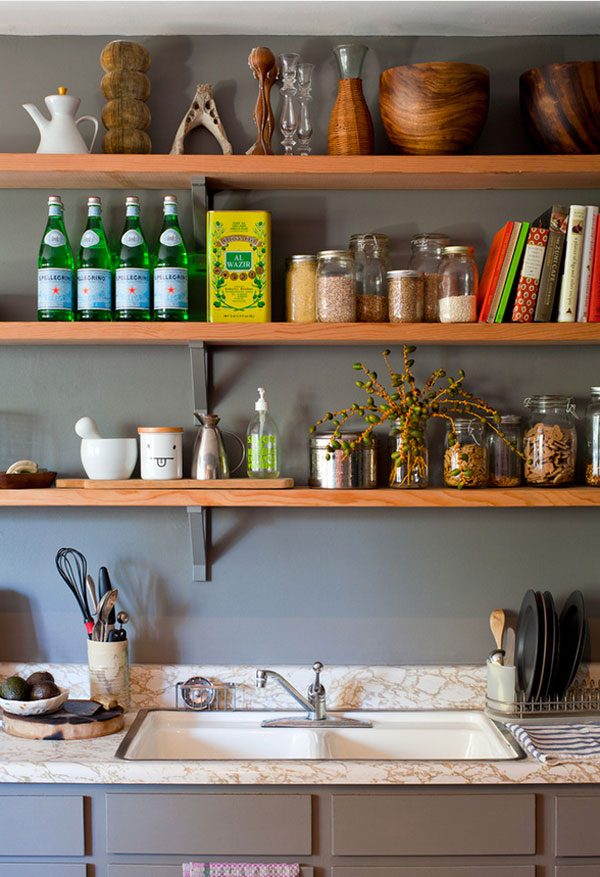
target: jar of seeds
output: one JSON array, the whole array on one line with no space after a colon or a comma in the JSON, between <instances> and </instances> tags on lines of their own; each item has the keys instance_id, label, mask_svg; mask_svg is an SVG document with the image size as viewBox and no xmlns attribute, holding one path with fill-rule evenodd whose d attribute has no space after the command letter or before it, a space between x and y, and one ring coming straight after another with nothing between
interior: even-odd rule
<instances>
[{"instance_id":1,"label":"jar of seeds","mask_svg":"<svg viewBox=\"0 0 600 877\"><path fill-rule=\"evenodd\" d=\"M506 488L517 487L522 483L523 461L518 452L522 452L523 444L521 421L521 417L510 414L502 416L498 427L505 437L510 443L511 447L494 431L490 429L488 441L489 461L490 472L489 477L489 486Z\"/></svg>"},{"instance_id":2,"label":"jar of seeds","mask_svg":"<svg viewBox=\"0 0 600 877\"><path fill-rule=\"evenodd\" d=\"M423 321L428 322L435 322L439 321L438 304L441 288L441 275L439 270L444 248L450 245L450 237L440 234L420 234L411 239L411 254L409 264L409 268L424 275L424 308Z\"/></svg>"},{"instance_id":3,"label":"jar of seeds","mask_svg":"<svg viewBox=\"0 0 600 877\"><path fill-rule=\"evenodd\" d=\"M318 322L329 322L333 323L356 322L355 264L352 252L348 250L326 250L317 253L316 286L316 313Z\"/></svg>"},{"instance_id":4,"label":"jar of seeds","mask_svg":"<svg viewBox=\"0 0 600 877\"><path fill-rule=\"evenodd\" d=\"M388 304L386 284L386 273L389 266L388 250L389 246L389 239L387 235L370 233L372 234L354 234L350 239L350 248L354 255L356 275L357 319L364 322L386 322L388 318Z\"/></svg>"},{"instance_id":5,"label":"jar of seeds","mask_svg":"<svg viewBox=\"0 0 600 877\"><path fill-rule=\"evenodd\" d=\"M412 270L396 270L387 272L389 320L393 323L408 323L421 322L423 318L424 300L424 278L422 274Z\"/></svg>"},{"instance_id":6,"label":"jar of seeds","mask_svg":"<svg viewBox=\"0 0 600 877\"><path fill-rule=\"evenodd\" d=\"M454 418L454 426L448 424L443 468L444 482L446 486L460 488L484 488L488 486L489 470L488 451L485 440L485 424L474 418Z\"/></svg>"},{"instance_id":7,"label":"jar of seeds","mask_svg":"<svg viewBox=\"0 0 600 877\"><path fill-rule=\"evenodd\" d=\"M288 322L311 323L316 321L316 270L317 260L315 255L292 255L286 261L286 317Z\"/></svg>"},{"instance_id":8,"label":"jar of seeds","mask_svg":"<svg viewBox=\"0 0 600 877\"><path fill-rule=\"evenodd\" d=\"M440 266L441 284L439 303L439 321L445 323L456 323L475 322L477 318L478 271L473 258L473 248L465 246L452 246L444 248L444 255Z\"/></svg>"},{"instance_id":9,"label":"jar of seeds","mask_svg":"<svg viewBox=\"0 0 600 877\"><path fill-rule=\"evenodd\" d=\"M524 472L526 482L531 485L548 487L565 485L574 481L577 446L577 438L575 426L575 406L571 397L560 395L540 395L525 399L524 404L530 411L524 437Z\"/></svg>"},{"instance_id":10,"label":"jar of seeds","mask_svg":"<svg viewBox=\"0 0 600 877\"><path fill-rule=\"evenodd\" d=\"M600 486L600 387L592 387L590 401L586 409L585 422L586 448L585 474L586 482L589 486Z\"/></svg>"}]
</instances>

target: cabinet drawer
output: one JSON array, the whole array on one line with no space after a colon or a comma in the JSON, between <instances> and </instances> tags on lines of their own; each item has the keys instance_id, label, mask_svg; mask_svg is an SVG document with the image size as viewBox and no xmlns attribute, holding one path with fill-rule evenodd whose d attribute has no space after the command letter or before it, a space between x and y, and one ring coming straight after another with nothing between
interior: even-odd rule
<instances>
[{"instance_id":1,"label":"cabinet drawer","mask_svg":"<svg viewBox=\"0 0 600 877\"><path fill-rule=\"evenodd\" d=\"M577 857L584 856L600 856L600 835L598 831L598 826L600 822L600 797L582 796L565 796L556 797L556 855Z\"/></svg>"},{"instance_id":2,"label":"cabinet drawer","mask_svg":"<svg viewBox=\"0 0 600 877\"><path fill-rule=\"evenodd\" d=\"M333 827L332 850L333 855L367 855L371 856L402 855L416 856L451 855L526 855L535 853L535 795L488 795L466 794L430 795L366 795L336 795L333 799L332 823Z\"/></svg>"},{"instance_id":3,"label":"cabinet drawer","mask_svg":"<svg viewBox=\"0 0 600 877\"><path fill-rule=\"evenodd\" d=\"M332 872L332 877L535 877L535 866L489 866L473 865L471 866L436 866L432 867L424 866L372 867L333 867Z\"/></svg>"},{"instance_id":4,"label":"cabinet drawer","mask_svg":"<svg viewBox=\"0 0 600 877\"><path fill-rule=\"evenodd\" d=\"M127 865L109 864L107 867L107 877L181 877L182 869L181 865ZM314 877L314 871L313 867L305 866L301 866L301 877ZM504 877L504 875L499 875L499 877ZM529 875L524 875L524 877L529 877Z\"/></svg>"},{"instance_id":5,"label":"cabinet drawer","mask_svg":"<svg viewBox=\"0 0 600 877\"><path fill-rule=\"evenodd\" d=\"M84 864L58 864L32 863L28 864L18 863L0 863L0 877L86 877L87 873L87 866Z\"/></svg>"},{"instance_id":6,"label":"cabinet drawer","mask_svg":"<svg viewBox=\"0 0 600 877\"><path fill-rule=\"evenodd\" d=\"M555 877L597 877L600 873L600 862L595 865L560 865L555 867Z\"/></svg>"},{"instance_id":7,"label":"cabinet drawer","mask_svg":"<svg viewBox=\"0 0 600 877\"><path fill-rule=\"evenodd\" d=\"M83 796L28 796L13 795L0 797L0 850L3 856L80 856L84 854L84 821Z\"/></svg>"},{"instance_id":8,"label":"cabinet drawer","mask_svg":"<svg viewBox=\"0 0 600 877\"><path fill-rule=\"evenodd\" d=\"M107 799L107 849L109 853L182 854L192 857L238 855L261 856L278 856L308 855L312 852L311 795L244 794L108 794Z\"/></svg>"}]
</instances>

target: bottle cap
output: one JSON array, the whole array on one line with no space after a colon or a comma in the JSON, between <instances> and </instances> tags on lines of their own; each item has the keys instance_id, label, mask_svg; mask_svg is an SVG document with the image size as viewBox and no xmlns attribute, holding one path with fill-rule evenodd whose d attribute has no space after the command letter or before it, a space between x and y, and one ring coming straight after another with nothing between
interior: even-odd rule
<instances>
[{"instance_id":1,"label":"bottle cap","mask_svg":"<svg viewBox=\"0 0 600 877\"><path fill-rule=\"evenodd\" d=\"M68 90L68 88L64 86L59 86L58 89L58 94L61 96L63 96L67 94Z\"/></svg>"},{"instance_id":2,"label":"bottle cap","mask_svg":"<svg viewBox=\"0 0 600 877\"><path fill-rule=\"evenodd\" d=\"M177 204L177 197L173 195L167 195L165 196L164 197L164 202L165 204L169 203L173 204Z\"/></svg>"},{"instance_id":3,"label":"bottle cap","mask_svg":"<svg viewBox=\"0 0 600 877\"><path fill-rule=\"evenodd\" d=\"M255 404L255 410L259 412L264 412L268 411L268 403L265 397L265 392L266 392L264 388L258 388L259 398Z\"/></svg>"},{"instance_id":4,"label":"bottle cap","mask_svg":"<svg viewBox=\"0 0 600 877\"><path fill-rule=\"evenodd\" d=\"M127 196L126 199L126 205L134 205L139 206L139 197L137 196Z\"/></svg>"},{"instance_id":5,"label":"bottle cap","mask_svg":"<svg viewBox=\"0 0 600 877\"><path fill-rule=\"evenodd\" d=\"M48 197L48 204L57 204L61 206L63 205L62 199L61 196L56 195L52 195Z\"/></svg>"},{"instance_id":6,"label":"bottle cap","mask_svg":"<svg viewBox=\"0 0 600 877\"><path fill-rule=\"evenodd\" d=\"M101 205L101 198L98 196L92 196L88 197L87 202L88 206L91 205Z\"/></svg>"}]
</instances>

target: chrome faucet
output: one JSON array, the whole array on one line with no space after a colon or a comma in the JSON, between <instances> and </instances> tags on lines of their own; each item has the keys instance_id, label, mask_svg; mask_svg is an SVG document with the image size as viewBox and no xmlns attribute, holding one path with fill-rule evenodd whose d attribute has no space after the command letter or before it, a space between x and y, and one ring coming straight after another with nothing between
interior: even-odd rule
<instances>
[{"instance_id":1,"label":"chrome faucet","mask_svg":"<svg viewBox=\"0 0 600 877\"><path fill-rule=\"evenodd\" d=\"M256 669L256 688L265 688L270 677L280 684L307 713L306 718L297 718L293 716L279 719L262 721L262 727L315 727L316 723L321 723L328 726L347 727L371 727L371 723L341 716L331 716L327 714L326 705L326 690L320 679L320 674L323 668L323 664L317 661L312 665L315 676L314 681L309 685L306 698L284 677L274 670L262 669Z\"/></svg>"}]
</instances>

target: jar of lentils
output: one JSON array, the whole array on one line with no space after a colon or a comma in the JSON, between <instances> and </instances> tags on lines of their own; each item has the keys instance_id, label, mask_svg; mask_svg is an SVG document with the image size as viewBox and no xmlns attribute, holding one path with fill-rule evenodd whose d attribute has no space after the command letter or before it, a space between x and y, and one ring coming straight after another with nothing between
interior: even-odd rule
<instances>
[{"instance_id":1,"label":"jar of lentils","mask_svg":"<svg viewBox=\"0 0 600 877\"><path fill-rule=\"evenodd\" d=\"M408 323L421 322L423 318L424 302L424 278L422 274L412 270L396 270L387 272L389 320L393 323Z\"/></svg>"},{"instance_id":2,"label":"jar of lentils","mask_svg":"<svg viewBox=\"0 0 600 877\"><path fill-rule=\"evenodd\" d=\"M452 246L444 248L444 255L440 266L441 280L441 286L439 302L439 317L441 323L456 323L475 322L477 318L478 271L473 258L473 248L465 246Z\"/></svg>"},{"instance_id":3,"label":"jar of lentils","mask_svg":"<svg viewBox=\"0 0 600 877\"><path fill-rule=\"evenodd\" d=\"M592 387L590 401L586 409L585 420L586 449L585 472L586 483L590 486L600 486L600 387Z\"/></svg>"},{"instance_id":4,"label":"jar of lentils","mask_svg":"<svg viewBox=\"0 0 600 877\"><path fill-rule=\"evenodd\" d=\"M388 318L388 304L386 284L386 275L389 265L389 239L386 234L353 234L350 240L350 247L355 259L356 285L357 320L364 322L386 322Z\"/></svg>"},{"instance_id":5,"label":"jar of lentils","mask_svg":"<svg viewBox=\"0 0 600 877\"><path fill-rule=\"evenodd\" d=\"M565 485L574 481L577 449L577 438L575 426L575 407L572 397L560 395L540 395L524 399L524 405L531 410L524 435L524 472L526 482L531 485L548 487Z\"/></svg>"},{"instance_id":6,"label":"jar of lentils","mask_svg":"<svg viewBox=\"0 0 600 877\"><path fill-rule=\"evenodd\" d=\"M449 246L450 240L449 236L438 234L421 234L414 237L411 241L411 254L409 264L409 268L424 275L424 308L423 321L428 322L435 322L439 321L438 306L441 288L441 282L440 265L445 247Z\"/></svg>"},{"instance_id":7,"label":"jar of lentils","mask_svg":"<svg viewBox=\"0 0 600 877\"><path fill-rule=\"evenodd\" d=\"M292 255L286 261L286 317L288 322L311 323L316 321L316 268L317 260L315 255Z\"/></svg>"},{"instance_id":8,"label":"jar of lentils","mask_svg":"<svg viewBox=\"0 0 600 877\"><path fill-rule=\"evenodd\" d=\"M446 486L460 488L483 488L488 486L489 476L489 464L488 451L485 440L485 424L475 418L454 418L453 425L449 424L446 436L446 447L443 466L444 482Z\"/></svg>"},{"instance_id":9,"label":"jar of lentils","mask_svg":"<svg viewBox=\"0 0 600 877\"><path fill-rule=\"evenodd\" d=\"M523 463L521 455L523 446L521 417L511 414L502 416L498 427L510 444L505 441L494 431L490 429L488 442L489 460L489 486L505 488L518 487L522 481Z\"/></svg>"},{"instance_id":10,"label":"jar of lentils","mask_svg":"<svg viewBox=\"0 0 600 877\"><path fill-rule=\"evenodd\" d=\"M336 323L356 321L355 262L352 252L348 250L327 250L317 253L316 286L316 313L318 322L327 322Z\"/></svg>"}]
</instances>

